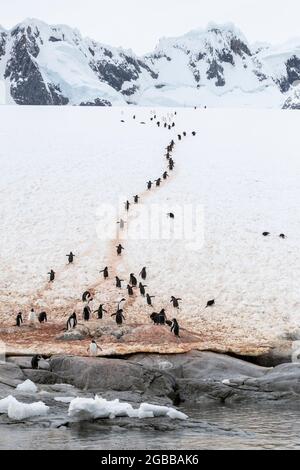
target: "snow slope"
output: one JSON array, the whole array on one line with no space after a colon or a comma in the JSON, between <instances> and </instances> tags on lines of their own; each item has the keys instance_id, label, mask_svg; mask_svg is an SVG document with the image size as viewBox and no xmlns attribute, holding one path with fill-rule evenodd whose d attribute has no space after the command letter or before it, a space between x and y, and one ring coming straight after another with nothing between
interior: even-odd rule
<instances>
[{"instance_id":1,"label":"snow slope","mask_svg":"<svg viewBox=\"0 0 300 470\"><path fill-rule=\"evenodd\" d=\"M18 310L28 313L29 308L46 309L51 320L65 320L75 307L80 315L82 307L81 294L87 288L95 288L94 308L101 300L113 313L116 303L127 291L116 291L112 278L105 283L97 272L107 264L111 268L111 276L117 274L127 281L129 272L138 273L144 265L148 267L147 290L154 298L154 311L166 307L168 318L177 317L179 324L200 333L223 329L231 340L238 337L250 342L254 338L272 339L299 325L300 289L300 251L298 209L300 199L297 114L289 111L211 110L179 109L174 131L159 128L151 121L149 109L135 109L137 120L132 119L133 111L128 108L27 108L1 107L1 125L0 226L1 250L0 319L13 321ZM135 194L141 194L143 205L132 208L129 221L131 239L121 241L126 250L120 259L115 256L115 233L109 241L102 227L116 227L117 206ZM172 221L166 217L166 212L175 212L175 233L181 222L180 212L200 206L197 214L198 234L190 239L160 239L155 232L160 223L164 229L164 237L172 228ZM164 146L183 129L189 135L176 145L174 156L176 166L171 178L159 188L145 192L145 181L157 178L165 170ZM152 312L139 295L124 306L127 323L149 323L148 314ZM171 294L182 298L181 310L174 310L169 302ZM50 286L47 281L47 273L52 267L57 273L57 280ZM148 222L145 216L153 210L151 240L145 227ZM74 266L68 266L66 255L71 249L76 255ZM205 309L206 301L216 298L216 307ZM156 109L160 120L167 110ZM262 237L262 231L271 231L270 237ZM15 133L16 123L23 123L18 128L18 139ZM285 240L277 236L283 232L288 236ZM103 324L115 321L106 317ZM191 136L192 129L197 131L196 137ZM145 239L135 236L140 231Z\"/></svg>"}]
</instances>

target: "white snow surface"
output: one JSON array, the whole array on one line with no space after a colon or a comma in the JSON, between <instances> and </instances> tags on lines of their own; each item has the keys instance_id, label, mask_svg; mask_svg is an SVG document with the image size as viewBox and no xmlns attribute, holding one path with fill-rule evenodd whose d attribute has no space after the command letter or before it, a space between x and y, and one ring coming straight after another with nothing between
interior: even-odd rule
<instances>
[{"instance_id":1,"label":"white snow surface","mask_svg":"<svg viewBox=\"0 0 300 470\"><path fill-rule=\"evenodd\" d=\"M36 393L38 390L37 386L30 380L28 379L22 383L17 385L16 390L26 393Z\"/></svg>"},{"instance_id":2,"label":"white snow surface","mask_svg":"<svg viewBox=\"0 0 300 470\"><path fill-rule=\"evenodd\" d=\"M16 420L20 421L21 420L27 419L38 416L43 416L48 413L49 407L42 402L41 401L30 404L27 404L20 402L11 395L1 400L0 401L0 414L7 414L10 419Z\"/></svg>"},{"instance_id":3,"label":"white snow surface","mask_svg":"<svg viewBox=\"0 0 300 470\"><path fill-rule=\"evenodd\" d=\"M80 420L84 420L104 418L108 418L113 419L119 417L141 418L140 419L159 417L162 416L171 418L172 419L177 419L184 420L188 418L185 414L173 408L165 406L160 406L146 403L142 403L139 408L135 408L130 404L125 402L121 402L117 399L109 401L96 395L95 398L76 398L71 401L68 412L69 416Z\"/></svg>"},{"instance_id":4,"label":"white snow surface","mask_svg":"<svg viewBox=\"0 0 300 470\"><path fill-rule=\"evenodd\" d=\"M260 110L178 109L175 130L169 131L150 123L150 109L110 108L0 107L1 124L0 225L1 251L0 318L13 324L17 311L32 308L46 310L50 321L66 319L75 308L80 315L82 310L81 293L95 285L94 311L100 302L105 304L111 313L116 301L126 293L125 286L121 292L114 290L115 273L127 281L130 272L138 274L143 266L148 266L147 291L155 297L153 310L145 305L145 300L138 296L134 304L125 309L126 322L151 323L148 316L153 311L165 307L169 318L176 316L181 326L200 332L210 327L218 331L227 330L232 339L274 338L299 325L300 291L300 221L297 216L300 199L300 161L298 153L298 118L293 111ZM125 252L114 262L115 240L107 240L102 230L103 220L100 209L108 204L108 226L114 228L118 219L117 206L136 194L142 195L142 204L130 211L130 230L136 229L146 213L155 207L163 224L168 228L172 223L166 216L166 212L174 211L177 228L183 208L201 206L203 218L204 243L199 245L186 240L153 238L122 240ZM176 144L174 155L176 166L171 178L159 188L145 191L146 181L156 179L165 169L164 147L182 129L190 133L181 143ZM105 284L98 270L113 266L110 279ZM170 295L183 298L179 311L171 308ZM52 267L56 272L56 281L49 286L47 274ZM68 266L66 255L71 250L76 254L74 265ZM217 303L212 309L205 309L206 301L214 298ZM165 115L166 109L156 109L159 118ZM270 237L262 237L262 231L270 231ZM115 320L107 316L104 321L113 324ZM287 239L279 239L279 233L286 233ZM191 130L197 131L196 138L190 135Z\"/></svg>"}]
</instances>

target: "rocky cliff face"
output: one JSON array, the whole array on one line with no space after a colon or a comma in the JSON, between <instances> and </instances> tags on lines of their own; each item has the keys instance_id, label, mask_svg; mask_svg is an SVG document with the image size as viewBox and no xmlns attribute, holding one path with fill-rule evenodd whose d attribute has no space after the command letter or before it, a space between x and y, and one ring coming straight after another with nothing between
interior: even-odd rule
<instances>
[{"instance_id":1,"label":"rocky cliff face","mask_svg":"<svg viewBox=\"0 0 300 470\"><path fill-rule=\"evenodd\" d=\"M103 106L132 104L149 105L200 105L281 107L294 82L300 79L300 47L296 44L284 45L284 52L268 45L257 47L251 46L241 32L231 24L220 26L211 24L206 30L194 30L181 37L161 39L154 52L144 57L138 57L133 52L101 44L90 39L82 38L78 30L63 25L52 26L36 20L28 19L8 31L0 29L0 81L5 82L6 94L16 104L51 105L92 105Z\"/></svg>"}]
</instances>

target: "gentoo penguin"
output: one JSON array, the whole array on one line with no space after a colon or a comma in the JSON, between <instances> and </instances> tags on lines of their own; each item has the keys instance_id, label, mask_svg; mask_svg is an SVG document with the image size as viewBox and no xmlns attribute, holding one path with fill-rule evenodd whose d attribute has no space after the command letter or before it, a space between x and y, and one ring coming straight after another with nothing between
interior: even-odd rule
<instances>
[{"instance_id":1,"label":"gentoo penguin","mask_svg":"<svg viewBox=\"0 0 300 470\"><path fill-rule=\"evenodd\" d=\"M67 330L69 330L75 328L77 324L77 317L75 312L73 312L68 319L67 324Z\"/></svg>"},{"instance_id":2,"label":"gentoo penguin","mask_svg":"<svg viewBox=\"0 0 300 470\"><path fill-rule=\"evenodd\" d=\"M72 253L72 250L70 253L66 255L68 258L68 260L69 264L72 264L74 260L75 255Z\"/></svg>"},{"instance_id":3,"label":"gentoo penguin","mask_svg":"<svg viewBox=\"0 0 300 470\"><path fill-rule=\"evenodd\" d=\"M99 346L97 344L95 340L92 340L90 344L88 349L90 356L97 356L97 354L98 350L102 351L102 348Z\"/></svg>"}]
</instances>

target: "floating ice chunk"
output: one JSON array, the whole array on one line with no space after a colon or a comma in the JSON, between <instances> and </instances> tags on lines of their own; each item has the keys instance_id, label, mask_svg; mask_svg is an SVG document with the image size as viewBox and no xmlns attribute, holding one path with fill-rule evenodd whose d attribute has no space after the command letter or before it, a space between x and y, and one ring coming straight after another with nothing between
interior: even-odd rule
<instances>
[{"instance_id":1,"label":"floating ice chunk","mask_svg":"<svg viewBox=\"0 0 300 470\"><path fill-rule=\"evenodd\" d=\"M27 404L20 402L11 395L1 400L0 401L0 414L7 414L9 418L17 420L21 420L37 416L43 416L47 414L49 407L42 402L36 402L31 404Z\"/></svg>"},{"instance_id":2,"label":"floating ice chunk","mask_svg":"<svg viewBox=\"0 0 300 470\"><path fill-rule=\"evenodd\" d=\"M173 408L145 403L140 404L139 412L142 414L143 413L153 413L154 417L163 416L167 416L171 418L172 419L185 419L189 418L185 414L178 411Z\"/></svg>"},{"instance_id":3,"label":"floating ice chunk","mask_svg":"<svg viewBox=\"0 0 300 470\"><path fill-rule=\"evenodd\" d=\"M16 390L26 393L36 393L38 390L37 386L30 380L28 379L22 383L18 385L17 384Z\"/></svg>"},{"instance_id":4,"label":"floating ice chunk","mask_svg":"<svg viewBox=\"0 0 300 470\"><path fill-rule=\"evenodd\" d=\"M25 404L16 400L9 403L8 410L8 417L12 419L19 420L27 419L33 417L46 415L48 413L49 407L42 402L41 401L30 404Z\"/></svg>"},{"instance_id":5,"label":"floating ice chunk","mask_svg":"<svg viewBox=\"0 0 300 470\"><path fill-rule=\"evenodd\" d=\"M166 416L172 419L179 419L183 420L188 418L188 416L170 407L154 405L146 403L141 404L139 408L135 409L132 405L126 402L122 403L118 399L110 401L97 396L94 398L76 398L71 401L68 412L70 417L74 417L80 420L85 420L103 418L108 418L112 419L118 417L124 417L144 419L145 418L152 418L160 416Z\"/></svg>"}]
</instances>

